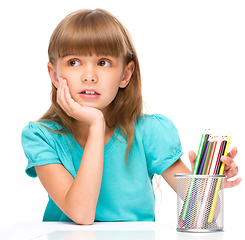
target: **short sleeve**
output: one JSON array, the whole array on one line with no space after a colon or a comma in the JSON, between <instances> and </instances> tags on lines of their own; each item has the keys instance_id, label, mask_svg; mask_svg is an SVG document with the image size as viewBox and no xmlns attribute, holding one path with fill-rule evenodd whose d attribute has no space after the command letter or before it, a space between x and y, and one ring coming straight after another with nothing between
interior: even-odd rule
<instances>
[{"instance_id":1,"label":"short sleeve","mask_svg":"<svg viewBox=\"0 0 245 240\"><path fill-rule=\"evenodd\" d=\"M145 123L143 129L143 143L146 157L147 161L148 171L152 177L155 173L159 175L161 174L168 168L183 155L183 153L178 131L174 125L169 119L162 115L149 115L145 117Z\"/></svg>"},{"instance_id":2,"label":"short sleeve","mask_svg":"<svg viewBox=\"0 0 245 240\"><path fill-rule=\"evenodd\" d=\"M43 165L54 163L61 163L59 159L56 151L52 142L52 135L49 133L50 131L44 127L37 123L31 122L23 129L21 139L22 146L25 154L28 160L28 164L26 168L26 174L30 176L31 177L36 177L37 175L34 166L38 166Z\"/></svg>"}]
</instances>

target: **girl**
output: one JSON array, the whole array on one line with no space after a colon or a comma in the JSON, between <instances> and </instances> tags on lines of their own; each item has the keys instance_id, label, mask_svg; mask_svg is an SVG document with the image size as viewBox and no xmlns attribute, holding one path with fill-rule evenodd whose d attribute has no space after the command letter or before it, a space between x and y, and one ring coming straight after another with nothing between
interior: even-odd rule
<instances>
[{"instance_id":1,"label":"girl","mask_svg":"<svg viewBox=\"0 0 245 240\"><path fill-rule=\"evenodd\" d=\"M169 119L161 115L143 115L142 110L141 79L138 58L127 29L111 14L101 9L95 10L82 10L72 13L62 20L53 33L50 40L48 51L49 57L48 70L52 83L52 104L48 111L36 122L31 122L23 129L22 138L22 145L28 160L26 172L29 176L34 177L38 176L49 195L49 201L43 217L43 221L73 221L79 224L91 224L95 221L154 221L155 217L154 193L152 186L152 179L154 174L160 174L176 192L176 186L175 173L191 173L180 158L183 154L177 130ZM228 157L221 159L226 165L226 174L229 178L234 176L239 172L233 160L237 152L234 147ZM226 187L237 186L242 179L237 179L231 182L226 182ZM195 162L195 153L191 151L189 155L192 166Z\"/></svg>"}]
</instances>

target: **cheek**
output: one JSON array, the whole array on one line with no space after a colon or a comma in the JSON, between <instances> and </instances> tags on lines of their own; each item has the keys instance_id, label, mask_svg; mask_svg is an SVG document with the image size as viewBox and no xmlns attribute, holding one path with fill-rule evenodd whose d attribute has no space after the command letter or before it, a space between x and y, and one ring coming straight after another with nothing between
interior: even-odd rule
<instances>
[{"instance_id":1,"label":"cheek","mask_svg":"<svg viewBox=\"0 0 245 240\"><path fill-rule=\"evenodd\" d=\"M61 70L57 72L57 76L59 76L61 78L68 80L69 73L68 75L67 71Z\"/></svg>"},{"instance_id":2,"label":"cheek","mask_svg":"<svg viewBox=\"0 0 245 240\"><path fill-rule=\"evenodd\" d=\"M59 73L59 77L60 77L66 80L67 82L68 87L70 88L75 84L79 82L78 79L79 81L79 76L73 72L69 71L60 71Z\"/></svg>"},{"instance_id":3,"label":"cheek","mask_svg":"<svg viewBox=\"0 0 245 240\"><path fill-rule=\"evenodd\" d=\"M69 78L73 77L74 73L74 71L70 71L72 70L67 67L61 66L60 65L57 69L57 76L63 78L67 80Z\"/></svg>"},{"instance_id":4,"label":"cheek","mask_svg":"<svg viewBox=\"0 0 245 240\"><path fill-rule=\"evenodd\" d=\"M111 98L115 98L117 94L120 87L121 80L121 76L117 76L117 78L115 78L110 82L112 83L108 83L107 86L107 90Z\"/></svg>"}]
</instances>

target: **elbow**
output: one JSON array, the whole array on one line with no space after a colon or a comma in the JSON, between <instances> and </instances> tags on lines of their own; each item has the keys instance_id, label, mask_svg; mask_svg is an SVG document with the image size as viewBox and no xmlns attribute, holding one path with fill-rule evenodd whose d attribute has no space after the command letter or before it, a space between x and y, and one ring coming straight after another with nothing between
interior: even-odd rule
<instances>
[{"instance_id":1,"label":"elbow","mask_svg":"<svg viewBox=\"0 0 245 240\"><path fill-rule=\"evenodd\" d=\"M92 225L94 222L94 220L85 219L87 220L82 220L74 221L76 224L81 225Z\"/></svg>"},{"instance_id":2,"label":"elbow","mask_svg":"<svg viewBox=\"0 0 245 240\"><path fill-rule=\"evenodd\" d=\"M81 225L92 225L94 222L95 216L93 215L89 216L74 216L71 218L76 224Z\"/></svg>"},{"instance_id":3,"label":"elbow","mask_svg":"<svg viewBox=\"0 0 245 240\"><path fill-rule=\"evenodd\" d=\"M89 206L72 204L68 204L67 206L69 207L64 212L72 221L79 225L92 225L94 222L95 218L96 206L94 207Z\"/></svg>"}]
</instances>

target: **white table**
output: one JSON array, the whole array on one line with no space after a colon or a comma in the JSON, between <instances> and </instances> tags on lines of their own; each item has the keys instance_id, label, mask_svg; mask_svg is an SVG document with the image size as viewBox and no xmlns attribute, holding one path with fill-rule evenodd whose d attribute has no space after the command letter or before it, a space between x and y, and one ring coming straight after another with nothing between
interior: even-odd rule
<instances>
[{"instance_id":1,"label":"white table","mask_svg":"<svg viewBox=\"0 0 245 240\"><path fill-rule=\"evenodd\" d=\"M21 222L12 224L9 226L5 223L0 224L0 240L27 240L31 239L42 240L83 240L81 239L90 240L159 240L161 239L192 240L196 239L201 240L214 240L243 239L242 225L235 222L225 223L225 229L223 232L209 233L189 233L177 232L176 229L175 223L157 222L97 222L89 226L81 226L71 223L43 222Z\"/></svg>"}]
</instances>

